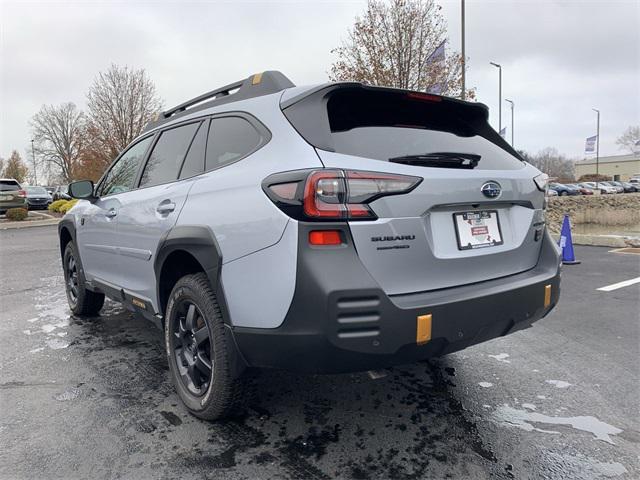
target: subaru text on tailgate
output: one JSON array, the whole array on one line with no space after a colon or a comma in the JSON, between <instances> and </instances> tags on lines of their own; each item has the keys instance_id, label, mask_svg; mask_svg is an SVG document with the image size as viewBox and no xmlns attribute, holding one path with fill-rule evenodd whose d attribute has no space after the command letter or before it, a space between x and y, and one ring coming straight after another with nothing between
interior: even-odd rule
<instances>
[{"instance_id":1,"label":"subaru text on tailgate","mask_svg":"<svg viewBox=\"0 0 640 480\"><path fill-rule=\"evenodd\" d=\"M107 296L163 326L171 379L188 410L202 419L222 418L237 406L243 371L249 367L279 368L311 372L349 372L385 367L442 355L527 327L549 313L559 300L559 252L545 228L545 175L524 161L489 125L486 106L423 93L346 82L298 88L279 72L265 72L209 92L163 113L119 156L96 185L86 180L70 185L70 193L81 200L59 224L60 244L70 308L77 315L97 315Z\"/></svg>"}]
</instances>

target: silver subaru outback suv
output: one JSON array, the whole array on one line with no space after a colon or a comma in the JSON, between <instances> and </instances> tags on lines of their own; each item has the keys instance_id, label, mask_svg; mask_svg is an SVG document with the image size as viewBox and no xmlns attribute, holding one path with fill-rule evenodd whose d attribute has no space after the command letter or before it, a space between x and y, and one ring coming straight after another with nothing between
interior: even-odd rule
<instances>
[{"instance_id":1,"label":"silver subaru outback suv","mask_svg":"<svg viewBox=\"0 0 640 480\"><path fill-rule=\"evenodd\" d=\"M70 185L70 193L81 200L58 225L69 306L75 315L97 316L106 296L156 322L165 332L166 353L174 386L190 413L205 419L224 418L237 404L244 370L254 366L327 373L369 370L443 355L527 327L549 313L559 300L559 251L545 229L545 175L524 161L488 124L488 109L484 105L423 93L346 82L298 88L280 72L269 71L209 92L163 113L117 158L97 184L84 180Z\"/></svg>"}]
</instances>

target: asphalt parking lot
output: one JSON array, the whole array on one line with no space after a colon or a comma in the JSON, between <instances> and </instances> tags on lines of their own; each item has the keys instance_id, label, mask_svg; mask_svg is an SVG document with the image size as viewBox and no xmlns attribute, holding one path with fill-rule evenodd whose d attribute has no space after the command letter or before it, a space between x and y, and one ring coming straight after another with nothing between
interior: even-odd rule
<instances>
[{"instance_id":1,"label":"asphalt parking lot","mask_svg":"<svg viewBox=\"0 0 640 480\"><path fill-rule=\"evenodd\" d=\"M54 226L0 231L0 339L0 478L360 478L575 478L639 478L640 426L640 283L606 292L598 288L640 276L640 255L609 253L606 247L576 247L581 265L564 268L560 303L554 312L530 329L436 360L387 370L373 376L366 373L334 376L301 375L269 370L252 374L246 414L226 423L205 423L187 414L169 382L160 330L109 302L99 318L84 321L69 316Z\"/></svg>"}]
</instances>

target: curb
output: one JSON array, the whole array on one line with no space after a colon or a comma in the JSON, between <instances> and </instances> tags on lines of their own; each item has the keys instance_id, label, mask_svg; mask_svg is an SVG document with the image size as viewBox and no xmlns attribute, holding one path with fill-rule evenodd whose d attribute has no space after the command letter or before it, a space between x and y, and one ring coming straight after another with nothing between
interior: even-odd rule
<instances>
[{"instance_id":1,"label":"curb","mask_svg":"<svg viewBox=\"0 0 640 480\"><path fill-rule=\"evenodd\" d=\"M600 246L618 248L622 248L631 246L625 242L629 237L617 235L598 235L576 234L572 234L572 241L574 245L591 246ZM553 237L557 242L559 238L559 234L552 234Z\"/></svg>"},{"instance_id":2,"label":"curb","mask_svg":"<svg viewBox=\"0 0 640 480\"><path fill-rule=\"evenodd\" d=\"M61 218L50 218L52 219L40 220L25 221L13 222L9 222L0 224L0 230L19 229L24 228L28 228L41 226L56 225L60 222Z\"/></svg>"}]
</instances>

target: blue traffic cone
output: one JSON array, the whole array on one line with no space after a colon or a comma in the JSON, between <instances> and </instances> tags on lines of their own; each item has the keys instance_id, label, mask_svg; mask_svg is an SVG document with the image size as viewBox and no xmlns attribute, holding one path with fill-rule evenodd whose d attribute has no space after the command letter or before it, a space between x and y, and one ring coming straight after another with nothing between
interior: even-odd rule
<instances>
[{"instance_id":1,"label":"blue traffic cone","mask_svg":"<svg viewBox=\"0 0 640 480\"><path fill-rule=\"evenodd\" d=\"M564 216L559 243L559 245L562 250L562 263L566 265L571 265L580 264L581 262L575 259L575 258L572 240L571 229L569 217L566 213Z\"/></svg>"}]
</instances>

